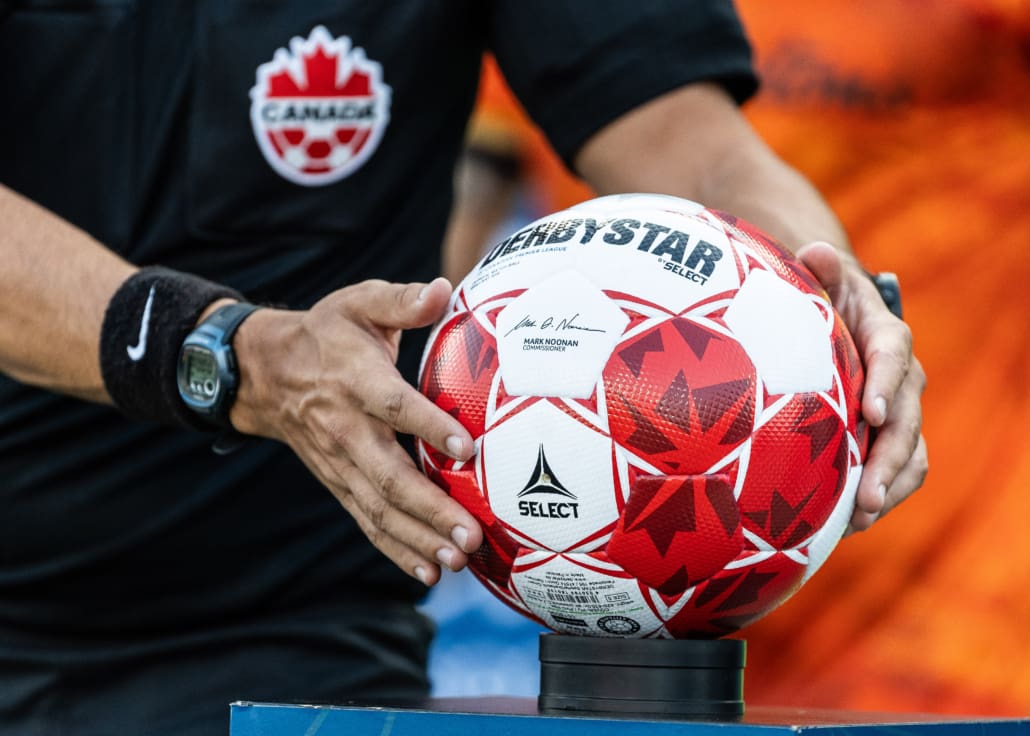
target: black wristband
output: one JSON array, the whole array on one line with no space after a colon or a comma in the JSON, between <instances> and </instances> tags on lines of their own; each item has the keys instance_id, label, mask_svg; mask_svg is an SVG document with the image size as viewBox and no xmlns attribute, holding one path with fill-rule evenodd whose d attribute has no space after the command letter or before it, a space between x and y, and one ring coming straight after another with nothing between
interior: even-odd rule
<instances>
[{"instance_id":1,"label":"black wristband","mask_svg":"<svg viewBox=\"0 0 1030 736\"><path fill-rule=\"evenodd\" d=\"M113 296L105 312L100 337L100 367L105 386L116 407L128 417L207 431L214 429L185 405L179 394L176 373L180 348L187 335L192 331L204 310L214 301L224 298L243 299L240 293L230 288L199 277L158 266L142 268L123 283Z\"/></svg>"}]
</instances>

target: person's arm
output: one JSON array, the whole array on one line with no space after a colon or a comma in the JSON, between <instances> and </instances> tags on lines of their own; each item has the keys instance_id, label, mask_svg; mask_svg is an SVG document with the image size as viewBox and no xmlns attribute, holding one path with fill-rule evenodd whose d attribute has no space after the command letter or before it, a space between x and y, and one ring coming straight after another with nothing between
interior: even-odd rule
<instances>
[{"instance_id":1,"label":"person's arm","mask_svg":"<svg viewBox=\"0 0 1030 736\"><path fill-rule=\"evenodd\" d=\"M0 248L4 262L0 272L0 371L21 382L103 403L112 402L103 385L98 357L100 330L105 308L116 290L136 269L82 231L0 184Z\"/></svg>"},{"instance_id":2,"label":"person's arm","mask_svg":"<svg viewBox=\"0 0 1030 736\"><path fill-rule=\"evenodd\" d=\"M808 181L779 158L755 133L733 100L717 84L691 84L658 98L624 115L602 129L584 144L575 162L577 168L602 194L637 191L677 194L751 221L792 249L823 239L848 252L849 247L843 226Z\"/></svg>"},{"instance_id":3,"label":"person's arm","mask_svg":"<svg viewBox=\"0 0 1030 736\"><path fill-rule=\"evenodd\" d=\"M913 355L910 329L888 311L870 280L851 253L843 227L814 188L767 147L742 116L734 101L719 87L712 84L692 84L658 98L618 118L591 137L576 155L576 168L599 193L654 192L682 196L738 216L755 224L796 252L821 281L855 339L867 371L862 403L863 416L878 432L865 464L851 526L863 530L922 485L927 469L927 453L921 433L921 395L925 387L925 374Z\"/></svg>"},{"instance_id":4,"label":"person's arm","mask_svg":"<svg viewBox=\"0 0 1030 736\"><path fill-rule=\"evenodd\" d=\"M331 293L309 310L260 309L242 325L234 340L242 381L231 416L237 430L286 442L350 512L373 543L403 570L431 586L439 577L441 564L458 571L482 541L482 532L472 515L422 474L396 440L395 430L416 435L448 455L466 459L473 453L472 438L457 420L439 409L402 378L394 365L401 330L430 324L444 312L451 290L444 278L429 284L396 284L371 280ZM11 190L0 186L0 258L0 371L21 382L103 403L111 403L100 369L99 344L105 311L114 293L137 269L83 232ZM201 319L223 301L219 300L206 309Z\"/></svg>"},{"instance_id":5,"label":"person's arm","mask_svg":"<svg viewBox=\"0 0 1030 736\"><path fill-rule=\"evenodd\" d=\"M457 163L455 174L455 197L442 249L443 275L456 285L468 274L481 258L490 238L511 211L519 188L521 155L514 147L487 149L486 145L473 142L467 145Z\"/></svg>"}]
</instances>

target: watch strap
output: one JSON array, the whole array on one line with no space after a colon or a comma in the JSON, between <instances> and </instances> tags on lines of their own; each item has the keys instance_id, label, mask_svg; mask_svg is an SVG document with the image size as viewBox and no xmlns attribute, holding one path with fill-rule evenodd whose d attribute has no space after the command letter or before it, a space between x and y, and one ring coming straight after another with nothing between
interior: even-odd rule
<instances>
[{"instance_id":1,"label":"watch strap","mask_svg":"<svg viewBox=\"0 0 1030 736\"><path fill-rule=\"evenodd\" d=\"M885 304L890 312L900 319L903 319L903 315L899 280L896 274L891 272L869 273L870 280L872 280Z\"/></svg>"},{"instance_id":2,"label":"watch strap","mask_svg":"<svg viewBox=\"0 0 1030 736\"><path fill-rule=\"evenodd\" d=\"M214 325L223 331L223 343L230 347L234 335L242 322L262 306L244 302L239 302L219 307L204 323ZM237 431L232 425L228 417L228 412L232 406L239 383L237 374L237 381L232 390L232 395L227 397L223 427L212 444L212 451L219 455L227 455L237 450L249 442L252 438ZM235 354L233 350L233 366L238 372L238 364L235 360Z\"/></svg>"},{"instance_id":3,"label":"watch strap","mask_svg":"<svg viewBox=\"0 0 1030 736\"><path fill-rule=\"evenodd\" d=\"M242 322L262 306L247 302L235 302L218 308L213 312L198 325L197 329L202 329L220 340L223 345L231 346L232 338Z\"/></svg>"}]
</instances>

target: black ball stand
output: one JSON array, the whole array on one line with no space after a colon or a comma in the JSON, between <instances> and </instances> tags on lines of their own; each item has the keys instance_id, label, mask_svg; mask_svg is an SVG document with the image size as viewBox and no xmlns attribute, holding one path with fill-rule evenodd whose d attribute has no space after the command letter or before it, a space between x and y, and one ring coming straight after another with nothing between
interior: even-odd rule
<instances>
[{"instance_id":1,"label":"black ball stand","mask_svg":"<svg viewBox=\"0 0 1030 736\"><path fill-rule=\"evenodd\" d=\"M743 685L746 645L744 641L727 639L709 640L635 639L600 638L545 633L540 635L539 652L541 679L538 709L541 714L698 720L735 721L744 714Z\"/></svg>"}]
</instances>

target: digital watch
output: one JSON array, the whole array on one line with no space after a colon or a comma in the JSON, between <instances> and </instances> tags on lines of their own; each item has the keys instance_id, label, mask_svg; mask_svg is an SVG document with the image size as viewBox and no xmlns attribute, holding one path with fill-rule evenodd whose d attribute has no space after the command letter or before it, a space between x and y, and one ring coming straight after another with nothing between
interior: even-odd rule
<instances>
[{"instance_id":1,"label":"digital watch","mask_svg":"<svg viewBox=\"0 0 1030 736\"><path fill-rule=\"evenodd\" d=\"M185 339L180 350L177 368L177 380L180 397L187 406L215 427L232 430L229 414L239 385L239 371L232 345L233 335L245 319L260 307L250 303L239 302L219 307L198 325Z\"/></svg>"}]
</instances>

